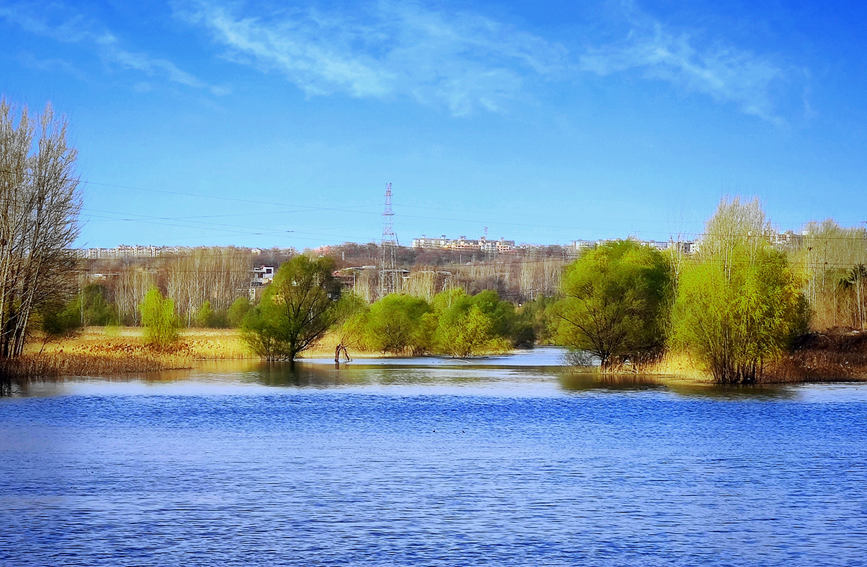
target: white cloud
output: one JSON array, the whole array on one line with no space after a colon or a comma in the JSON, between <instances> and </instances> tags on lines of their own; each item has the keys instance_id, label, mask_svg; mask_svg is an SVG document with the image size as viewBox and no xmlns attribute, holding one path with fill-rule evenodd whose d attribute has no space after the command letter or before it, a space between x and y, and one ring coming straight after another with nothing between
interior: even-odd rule
<instances>
[{"instance_id":1,"label":"white cloud","mask_svg":"<svg viewBox=\"0 0 867 567\"><path fill-rule=\"evenodd\" d=\"M675 33L660 22L628 5L629 32L623 40L588 49L578 57L578 69L603 75L639 70L650 78L664 80L679 88L708 95L717 101L736 104L741 111L779 125L785 122L775 108L773 92L775 86L786 81L789 74L785 69L768 58L729 45L721 44L699 47L699 42L688 32Z\"/></svg>"},{"instance_id":2,"label":"white cloud","mask_svg":"<svg viewBox=\"0 0 867 567\"><path fill-rule=\"evenodd\" d=\"M322 95L340 92L356 97L387 98L409 96L421 102L445 105L454 115L466 114L478 108L496 111L520 94L526 76L546 77L562 67L563 48L532 35L474 14L448 14L430 10L417 3L383 1L365 7L363 16L354 16L346 12L326 12L312 8L294 10L257 18L242 15L237 8L208 2L199 2L177 9L180 16L209 30L215 40L226 48L231 59L281 74L309 95Z\"/></svg>"},{"instance_id":3,"label":"white cloud","mask_svg":"<svg viewBox=\"0 0 867 567\"><path fill-rule=\"evenodd\" d=\"M27 32L46 37L65 43L87 44L93 47L102 59L111 64L125 69L137 71L150 77L164 79L176 84L192 88L206 90L216 95L226 94L226 88L210 84L181 69L169 60L152 56L146 53L127 50L113 34L77 13L73 13L59 4L52 4L46 9L39 8L35 5L20 3L15 5L0 6L0 18L16 25ZM59 60L54 60L56 66Z\"/></svg>"},{"instance_id":4,"label":"white cloud","mask_svg":"<svg viewBox=\"0 0 867 567\"><path fill-rule=\"evenodd\" d=\"M475 13L438 11L418 2L386 0L326 12L309 6L265 14L257 3L257 17L245 15L243 3L224 4L225 0L182 0L175 14L208 30L214 39L227 49L227 58L270 72L278 72L309 95L325 95L339 92L356 97L392 98L406 95L424 103L445 105L456 116L478 109L497 111L528 92L533 81L579 80L588 73L605 76L636 71L651 79L662 80L683 91L705 94L718 102L736 105L742 112L779 124L783 122L775 109L773 89L787 78L787 71L767 58L722 43L703 47L688 31L674 32L625 0L620 16L629 28L622 40L599 41L599 22L587 27L582 47L570 50L558 43Z\"/></svg>"}]
</instances>

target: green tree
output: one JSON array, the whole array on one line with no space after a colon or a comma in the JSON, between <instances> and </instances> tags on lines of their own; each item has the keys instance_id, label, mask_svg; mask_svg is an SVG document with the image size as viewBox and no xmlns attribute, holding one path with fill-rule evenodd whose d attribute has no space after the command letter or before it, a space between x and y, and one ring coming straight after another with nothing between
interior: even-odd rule
<instances>
[{"instance_id":1,"label":"green tree","mask_svg":"<svg viewBox=\"0 0 867 567\"><path fill-rule=\"evenodd\" d=\"M248 313L243 323L243 336L255 353L269 360L287 359L292 366L297 355L320 340L336 320L338 314L336 305L339 298L339 282L333 277L334 261L331 257L323 257L313 260L303 255L298 255L282 265L275 276L273 282L266 287L259 305Z\"/></svg>"},{"instance_id":2,"label":"green tree","mask_svg":"<svg viewBox=\"0 0 867 567\"><path fill-rule=\"evenodd\" d=\"M466 357L483 353L507 350L511 345L509 337L498 334L508 327L508 323L496 320L497 316L508 317L508 309L503 308L495 292L469 296L460 287L442 292L433 298L433 306L436 317L436 325L432 333L431 343L435 352L457 357ZM428 319L422 328L432 329L432 320Z\"/></svg>"},{"instance_id":3,"label":"green tree","mask_svg":"<svg viewBox=\"0 0 867 567\"><path fill-rule=\"evenodd\" d=\"M252 309L252 305L248 297L244 296L234 299L234 301L228 309L227 316L228 325L233 328L237 328L241 327L245 316Z\"/></svg>"},{"instance_id":4,"label":"green tree","mask_svg":"<svg viewBox=\"0 0 867 567\"><path fill-rule=\"evenodd\" d=\"M201 327L209 327L213 326L215 315L209 300L206 300L196 311L194 319L196 326Z\"/></svg>"},{"instance_id":5,"label":"green tree","mask_svg":"<svg viewBox=\"0 0 867 567\"><path fill-rule=\"evenodd\" d=\"M371 348L384 352L398 353L410 352L415 355L421 354L425 349L427 341L423 335L422 317L432 309L424 299L403 294L389 294L371 306L367 320L366 329L366 344Z\"/></svg>"},{"instance_id":6,"label":"green tree","mask_svg":"<svg viewBox=\"0 0 867 567\"><path fill-rule=\"evenodd\" d=\"M776 357L806 324L805 302L799 291L799 285L784 254L772 247L769 241L770 228L757 200L744 204L736 200L721 202L717 212L708 222L699 253L694 260L685 264L680 279L672 316L673 337L676 344L690 352L703 362L718 383L752 383L760 379L764 363Z\"/></svg>"},{"instance_id":7,"label":"green tree","mask_svg":"<svg viewBox=\"0 0 867 567\"><path fill-rule=\"evenodd\" d=\"M566 269L561 283L563 297L554 308L556 332L560 343L575 351L588 352L599 359L602 369L607 370L627 362L640 364L659 355L663 351L671 287L671 276L669 266L664 257L658 250L631 240L620 240L604 244L586 252Z\"/></svg>"},{"instance_id":8,"label":"green tree","mask_svg":"<svg viewBox=\"0 0 867 567\"><path fill-rule=\"evenodd\" d=\"M157 287L152 287L147 293L139 307L146 343L159 348L165 348L173 344L178 338L178 321L174 308L174 301L164 297Z\"/></svg>"},{"instance_id":9,"label":"green tree","mask_svg":"<svg viewBox=\"0 0 867 567\"><path fill-rule=\"evenodd\" d=\"M116 307L106 299L107 292L104 286L96 283L91 283L84 286L81 292L75 300L75 306L79 309L80 323L83 327L89 325L102 326L116 324L118 319Z\"/></svg>"},{"instance_id":10,"label":"green tree","mask_svg":"<svg viewBox=\"0 0 867 567\"><path fill-rule=\"evenodd\" d=\"M41 320L40 327L44 334L44 342L56 338L73 334L82 328L78 297L74 300L66 303L56 300L45 304L40 308L39 315Z\"/></svg>"},{"instance_id":11,"label":"green tree","mask_svg":"<svg viewBox=\"0 0 867 567\"><path fill-rule=\"evenodd\" d=\"M367 332L366 328L370 309L366 301L355 293L346 293L341 295L336 307L336 325L338 325L338 342L348 348L369 349L366 340Z\"/></svg>"}]
</instances>

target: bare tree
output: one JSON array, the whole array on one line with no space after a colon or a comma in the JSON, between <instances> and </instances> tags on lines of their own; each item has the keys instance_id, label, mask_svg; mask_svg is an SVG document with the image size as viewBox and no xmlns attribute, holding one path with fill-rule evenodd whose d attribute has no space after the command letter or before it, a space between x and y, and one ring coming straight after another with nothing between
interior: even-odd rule
<instances>
[{"instance_id":1,"label":"bare tree","mask_svg":"<svg viewBox=\"0 0 867 567\"><path fill-rule=\"evenodd\" d=\"M42 302L63 289L74 267L74 258L69 248L78 233L76 221L80 207L80 197L74 169L77 151L66 144L66 120L55 117L50 104L35 121L31 119L26 108L22 109L16 125L13 107L3 99L0 103L0 358L9 358L22 354L31 314Z\"/></svg>"}]
</instances>

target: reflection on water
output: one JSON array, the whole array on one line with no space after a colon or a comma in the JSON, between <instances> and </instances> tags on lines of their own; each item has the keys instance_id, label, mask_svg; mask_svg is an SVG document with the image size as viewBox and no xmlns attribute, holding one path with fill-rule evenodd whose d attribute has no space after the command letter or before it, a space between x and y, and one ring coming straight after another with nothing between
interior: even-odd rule
<instances>
[{"instance_id":1,"label":"reflection on water","mask_svg":"<svg viewBox=\"0 0 867 567\"><path fill-rule=\"evenodd\" d=\"M637 375L606 377L542 363L525 354L514 367L505 360L367 361L338 368L320 361L271 365L242 361L205 365L195 370L129 378L40 381L10 385L12 395L0 403L0 565L577 565L863 565L867 519L867 384L785 386L777 388L720 388L680 384Z\"/></svg>"},{"instance_id":2,"label":"reflection on water","mask_svg":"<svg viewBox=\"0 0 867 567\"><path fill-rule=\"evenodd\" d=\"M404 395L413 393L470 394L504 396L559 396L589 392L654 392L680 396L727 400L787 400L823 392L834 392L843 385L787 385L721 386L661 376L634 374L605 375L590 369L583 370L564 365L564 349L545 347L509 355L464 359L433 357L403 358L368 358L337 366L329 359L303 360L293 367L285 363L268 363L248 360L202 361L196 368L93 378L71 377L22 380L0 380L0 397L19 396L47 396L96 392L135 393L182 392L186 394L225 392L240 392L236 388L260 386L268 388L367 391ZM855 383L855 392L861 391Z\"/></svg>"}]
</instances>

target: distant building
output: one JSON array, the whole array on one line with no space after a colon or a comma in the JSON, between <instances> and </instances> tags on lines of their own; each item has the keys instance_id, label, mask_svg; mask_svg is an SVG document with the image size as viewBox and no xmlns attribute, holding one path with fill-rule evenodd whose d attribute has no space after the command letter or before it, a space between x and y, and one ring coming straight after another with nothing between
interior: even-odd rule
<instances>
[{"instance_id":1,"label":"distant building","mask_svg":"<svg viewBox=\"0 0 867 567\"><path fill-rule=\"evenodd\" d=\"M667 241L645 240L643 241L630 237L630 239L661 251L672 249L678 249L685 254L692 254L696 249L696 243L692 241L677 241L671 240ZM580 253L586 250L617 240L618 239L600 239L595 241L589 240L576 240L572 241L572 247L576 253Z\"/></svg>"},{"instance_id":2,"label":"distant building","mask_svg":"<svg viewBox=\"0 0 867 567\"><path fill-rule=\"evenodd\" d=\"M274 277L275 269L273 266L266 266L262 266L256 267L251 270L252 275L251 286L256 287L264 286L272 281Z\"/></svg>"},{"instance_id":3,"label":"distant building","mask_svg":"<svg viewBox=\"0 0 867 567\"><path fill-rule=\"evenodd\" d=\"M502 253L511 251L515 249L515 241L502 238L495 240L489 240L484 236L478 239L468 239L465 235L460 236L456 239L450 239L443 235L437 238L431 238L424 236L412 240L412 248L429 249L447 249L463 251L481 251L493 253Z\"/></svg>"}]
</instances>

